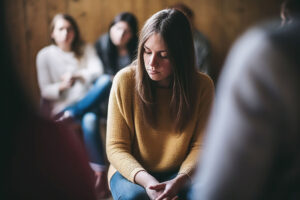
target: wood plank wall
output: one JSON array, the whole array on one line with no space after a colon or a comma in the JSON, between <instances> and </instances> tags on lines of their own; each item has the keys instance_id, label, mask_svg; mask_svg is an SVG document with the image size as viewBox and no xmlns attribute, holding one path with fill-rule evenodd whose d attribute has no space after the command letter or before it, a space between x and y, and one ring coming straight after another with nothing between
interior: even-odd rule
<instances>
[{"instance_id":1,"label":"wood plank wall","mask_svg":"<svg viewBox=\"0 0 300 200\"><path fill-rule=\"evenodd\" d=\"M4 4L5 14L6 30L12 56L20 76L24 83L29 89L29 91L34 101L38 102L39 96L39 91L37 83L35 60L37 52L43 47L49 44L49 25L52 18L56 13L63 12L69 13L77 20L82 34L85 40L92 43L103 33L106 32L109 24L115 15L122 11L128 11L133 13L138 17L140 29L146 19L154 13L172 4L178 2L178 0L5 0ZM250 26L262 20L272 17L279 17L279 11L281 0L182 0L181 2L185 3L193 9L195 13L195 25L200 30L209 38L212 46L212 63L217 75L221 68L228 51L234 40Z\"/></svg>"}]
</instances>

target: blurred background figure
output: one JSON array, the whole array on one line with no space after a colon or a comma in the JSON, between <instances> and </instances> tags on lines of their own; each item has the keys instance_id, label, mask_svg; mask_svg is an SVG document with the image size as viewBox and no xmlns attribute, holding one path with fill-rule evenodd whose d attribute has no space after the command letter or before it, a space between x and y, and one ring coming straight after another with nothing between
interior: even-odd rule
<instances>
[{"instance_id":1,"label":"blurred background figure","mask_svg":"<svg viewBox=\"0 0 300 200\"><path fill-rule=\"evenodd\" d=\"M284 25L291 23L292 23L294 18L299 18L300 8L300 1L298 0L285 0L281 5L280 18L281 16L282 22L281 24Z\"/></svg>"},{"instance_id":2,"label":"blurred background figure","mask_svg":"<svg viewBox=\"0 0 300 200\"><path fill-rule=\"evenodd\" d=\"M81 37L78 26L73 18L67 14L57 14L53 19L51 25L51 37L53 44L43 48L38 53L36 61L37 66L38 82L43 100L48 103L52 117L61 122L76 122L80 123L83 131L83 139L90 158L90 164L95 172L96 179L96 186L99 196L103 197L108 195L108 190L106 177L105 154L102 140L100 136L99 119L101 114L99 111L99 105L109 93L111 83L110 76L102 75L103 71L102 61L99 59L93 46L85 44Z\"/></svg>"},{"instance_id":3,"label":"blurred background figure","mask_svg":"<svg viewBox=\"0 0 300 200\"><path fill-rule=\"evenodd\" d=\"M102 61L104 66L104 73L113 76L121 69L130 64L136 56L138 38L137 36L138 26L136 17L132 14L127 12L122 12L114 18L109 27L108 32L103 35L96 41L95 45L98 55Z\"/></svg>"},{"instance_id":4,"label":"blurred background figure","mask_svg":"<svg viewBox=\"0 0 300 200\"><path fill-rule=\"evenodd\" d=\"M62 200L70 199L75 200L80 200L84 199L95 200L96 196L94 185L95 178L93 172L90 167L87 155L84 147L77 135L72 132L61 124L58 124L39 114L27 93L28 89L23 88L19 83L19 77L15 70L15 66L11 64L10 50L5 43L4 31L0 31L1 63L1 74L0 85L3 103L2 101L0 105L2 114L1 117L1 169L1 186L0 199L18 200L25 199L38 200L42 199L49 200L57 199ZM1 21L1 30L5 30L2 26Z\"/></svg>"},{"instance_id":5,"label":"blurred background figure","mask_svg":"<svg viewBox=\"0 0 300 200\"><path fill-rule=\"evenodd\" d=\"M212 72L213 74L210 64L210 56L211 52L210 48L210 44L207 38L195 27L194 22L194 12L186 5L182 3L177 3L175 4L170 6L170 8L174 8L179 10L185 14L189 19L192 27L193 35L194 46L195 50L196 66L199 71L204 73L212 77Z\"/></svg>"},{"instance_id":6,"label":"blurred background figure","mask_svg":"<svg viewBox=\"0 0 300 200\"><path fill-rule=\"evenodd\" d=\"M279 22L262 27L255 28L245 34L233 47L226 62L217 87L217 95L207 131L207 137L204 144L204 149L193 188L193 199L209 200L224 199L244 199L300 199L299 187L300 183L300 81L300 26L299 19L293 17L293 23L287 24L282 28L278 28Z\"/></svg>"},{"instance_id":7,"label":"blurred background figure","mask_svg":"<svg viewBox=\"0 0 300 200\"><path fill-rule=\"evenodd\" d=\"M136 17L132 13L126 12L122 12L116 16L110 24L108 32L100 36L98 40L95 42L95 46L97 53L99 57L102 61L104 66L104 74L112 79L117 72L121 69L128 65L135 59L136 55L138 40L137 31L138 33L138 23ZM100 104L102 113L107 114L108 100L108 95L107 95L104 102Z\"/></svg>"}]
</instances>

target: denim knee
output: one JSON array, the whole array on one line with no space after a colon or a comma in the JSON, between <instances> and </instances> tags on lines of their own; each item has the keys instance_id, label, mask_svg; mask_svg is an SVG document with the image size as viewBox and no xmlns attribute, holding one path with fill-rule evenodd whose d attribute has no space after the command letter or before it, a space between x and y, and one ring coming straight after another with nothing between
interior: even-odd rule
<instances>
[{"instance_id":1,"label":"denim knee","mask_svg":"<svg viewBox=\"0 0 300 200\"><path fill-rule=\"evenodd\" d=\"M85 114L84 114L82 118L82 127L85 133L85 134L89 134L98 133L99 129L98 127L99 125L99 117L94 113L90 112Z\"/></svg>"},{"instance_id":2,"label":"denim knee","mask_svg":"<svg viewBox=\"0 0 300 200\"><path fill-rule=\"evenodd\" d=\"M96 87L110 86L112 83L111 76L106 74L101 75L99 78L98 78L94 84Z\"/></svg>"},{"instance_id":3,"label":"denim knee","mask_svg":"<svg viewBox=\"0 0 300 200\"><path fill-rule=\"evenodd\" d=\"M149 198L146 192L145 191L131 192L133 191L128 191L124 193L120 196L120 198L118 199L125 200L148 200Z\"/></svg>"},{"instance_id":4,"label":"denim knee","mask_svg":"<svg viewBox=\"0 0 300 200\"><path fill-rule=\"evenodd\" d=\"M131 190L131 191L129 190L121 192L120 190L118 194L115 194L112 189L111 191L114 199L123 200L149 200L149 198L145 190Z\"/></svg>"},{"instance_id":5,"label":"denim knee","mask_svg":"<svg viewBox=\"0 0 300 200\"><path fill-rule=\"evenodd\" d=\"M136 184L129 181L118 172L116 172L112 177L110 181L111 192L114 199L119 200L148 200L149 198L144 188L139 185Z\"/></svg>"}]
</instances>

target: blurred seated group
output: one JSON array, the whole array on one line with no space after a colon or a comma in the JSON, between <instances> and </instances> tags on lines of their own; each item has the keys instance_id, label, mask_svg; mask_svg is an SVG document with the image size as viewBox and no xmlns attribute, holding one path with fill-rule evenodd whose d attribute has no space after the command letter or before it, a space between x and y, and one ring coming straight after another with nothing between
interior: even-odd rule
<instances>
[{"instance_id":1,"label":"blurred seated group","mask_svg":"<svg viewBox=\"0 0 300 200\"><path fill-rule=\"evenodd\" d=\"M1 105L5 115L3 128L9 132L1 137L7 146L6 151L3 179L6 183L2 191L12 199L97 199L108 198L111 194L114 199L202 199L206 200L229 199L300 199L298 188L300 181L300 115L299 99L300 51L300 3L296 0L287 0L282 4L281 21L272 21L248 30L233 46L221 72L215 93L209 61L210 48L208 40L193 26L193 12L183 4L175 4L152 15L145 23L138 38L138 22L133 14L126 12L118 13L109 26L108 32L99 37L94 45L87 44L82 38L77 24L73 17L67 14L56 14L51 23L51 44L40 50L36 58L37 73L41 96L41 111L35 109L17 77L8 54L0 58L5 65L1 87L5 95L5 102ZM107 120L106 137L101 137L100 118ZM1 46L7 47L2 36ZM80 138L74 131L80 132Z\"/></svg>"},{"instance_id":2,"label":"blurred seated group","mask_svg":"<svg viewBox=\"0 0 300 200\"><path fill-rule=\"evenodd\" d=\"M106 178L106 160L104 148L104 143L101 138L99 125L101 117L106 119L106 111L108 98L113 78L118 70L130 64L134 57L137 44L137 21L134 15L125 12L116 16L109 28L109 32L104 35L96 42L95 47L85 43L81 37L79 29L74 19L69 14L59 14L54 17L51 24L51 38L53 43L39 51L36 61L37 65L38 81L41 92L42 100L42 110L47 113L56 121L60 123L67 123L73 125L77 123L81 125L83 140L89 156L91 166L95 173L96 179L96 187L99 191L99 196L104 197L108 196L108 188Z\"/></svg>"}]
</instances>

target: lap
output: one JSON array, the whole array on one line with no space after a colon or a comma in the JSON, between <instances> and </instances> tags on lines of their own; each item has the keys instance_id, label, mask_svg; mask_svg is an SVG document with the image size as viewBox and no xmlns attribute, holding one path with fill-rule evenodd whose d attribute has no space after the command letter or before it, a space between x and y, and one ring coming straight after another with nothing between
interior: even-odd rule
<instances>
[{"instance_id":1,"label":"lap","mask_svg":"<svg viewBox=\"0 0 300 200\"><path fill-rule=\"evenodd\" d=\"M120 200L118 199L125 200L145 200L149 199L147 194L144 188L137 184L135 184L129 181L118 172L116 172L112 177L110 181L111 192L113 197L113 199Z\"/></svg>"},{"instance_id":2,"label":"lap","mask_svg":"<svg viewBox=\"0 0 300 200\"><path fill-rule=\"evenodd\" d=\"M121 199L124 200L130 200L149 199L148 195L143 187L128 180L124 177L117 171L112 177L110 181L110 185L111 191L113 198L117 200ZM152 174L155 178L161 182L169 180L174 178L177 174L177 172L172 172L170 173L152 173ZM183 188L181 189L178 195L180 200L181 199L188 199L187 196L188 196L188 192L190 185L188 184Z\"/></svg>"}]
</instances>

